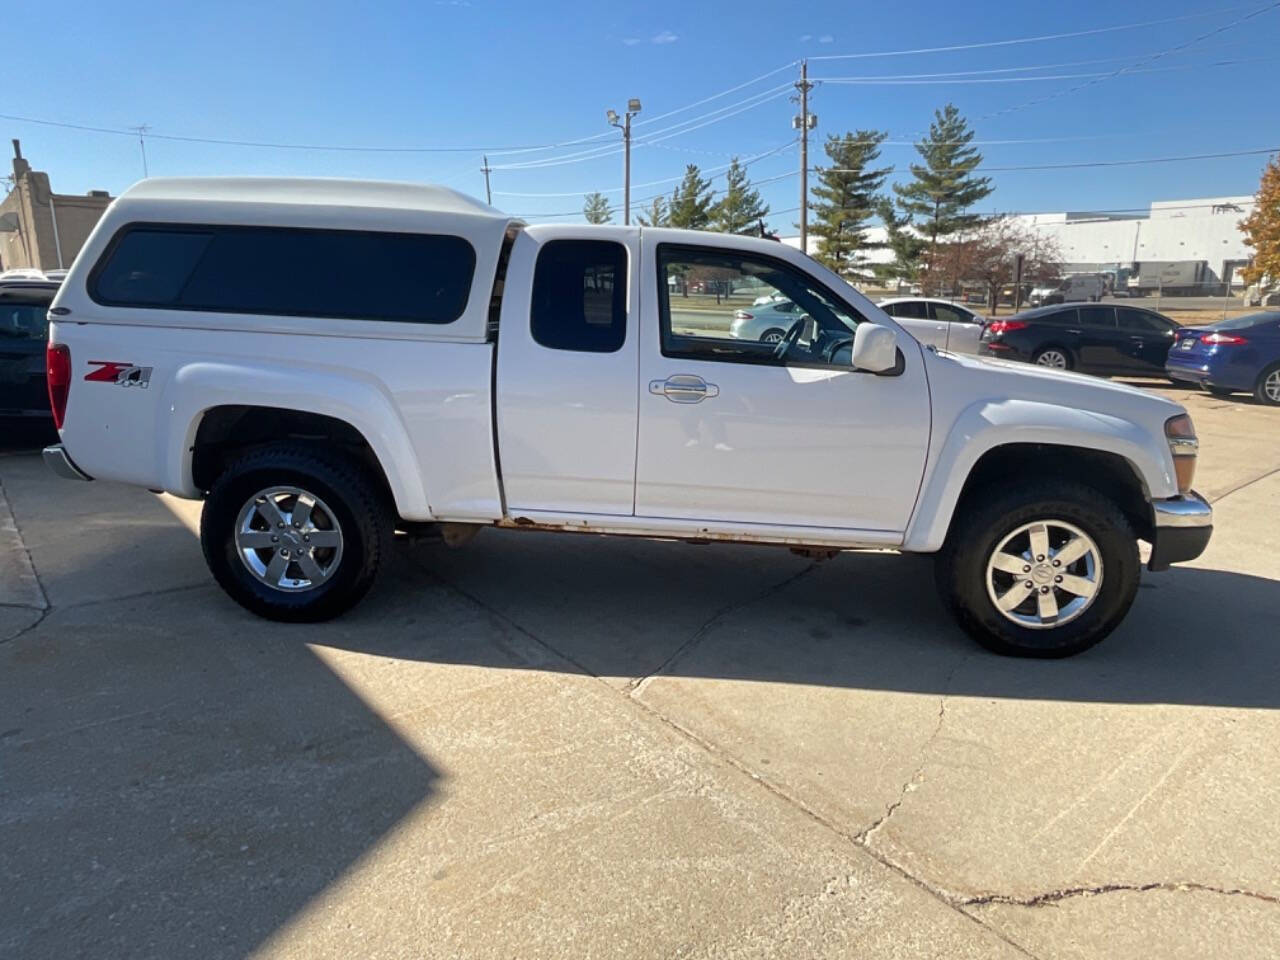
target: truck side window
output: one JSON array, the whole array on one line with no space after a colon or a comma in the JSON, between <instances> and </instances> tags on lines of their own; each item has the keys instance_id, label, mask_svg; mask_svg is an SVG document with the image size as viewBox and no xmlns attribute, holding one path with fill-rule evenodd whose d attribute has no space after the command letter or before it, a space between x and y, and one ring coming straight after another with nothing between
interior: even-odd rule
<instances>
[{"instance_id":1,"label":"truck side window","mask_svg":"<svg viewBox=\"0 0 1280 960\"><path fill-rule=\"evenodd\" d=\"M626 338L627 250L616 241L566 240L549 240L539 252L536 263L531 304L531 333L536 343L552 349L604 353L620 350Z\"/></svg>"},{"instance_id":2,"label":"truck side window","mask_svg":"<svg viewBox=\"0 0 1280 960\"><path fill-rule=\"evenodd\" d=\"M834 366L835 349L851 340L855 326L864 319L811 276L781 260L764 255L706 247L662 244L657 248L661 350L666 357L778 365ZM783 359L775 356L776 347L785 338L792 342Z\"/></svg>"},{"instance_id":3,"label":"truck side window","mask_svg":"<svg viewBox=\"0 0 1280 960\"><path fill-rule=\"evenodd\" d=\"M450 235L226 225L169 226L158 224L131 224L118 233L89 278L89 293L97 303L114 306L210 312L446 324L457 320L467 308L475 266L475 251L465 238Z\"/></svg>"}]
</instances>

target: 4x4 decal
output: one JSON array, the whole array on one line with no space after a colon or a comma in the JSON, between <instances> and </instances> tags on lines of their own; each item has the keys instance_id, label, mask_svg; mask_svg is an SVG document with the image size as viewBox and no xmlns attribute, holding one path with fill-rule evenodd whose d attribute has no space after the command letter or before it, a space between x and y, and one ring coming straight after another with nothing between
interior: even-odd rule
<instances>
[{"instance_id":1,"label":"4x4 decal","mask_svg":"<svg viewBox=\"0 0 1280 960\"><path fill-rule=\"evenodd\" d=\"M124 387L138 387L142 389L148 389L153 368L149 366L140 366L125 362L103 361L87 361L91 366L98 367L84 377L84 381L112 383Z\"/></svg>"}]
</instances>

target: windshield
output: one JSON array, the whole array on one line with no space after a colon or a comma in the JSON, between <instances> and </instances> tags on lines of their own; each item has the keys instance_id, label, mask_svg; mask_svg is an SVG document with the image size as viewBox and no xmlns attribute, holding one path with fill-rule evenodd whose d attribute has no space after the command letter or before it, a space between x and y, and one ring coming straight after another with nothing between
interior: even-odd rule
<instances>
[{"instance_id":1,"label":"windshield","mask_svg":"<svg viewBox=\"0 0 1280 960\"><path fill-rule=\"evenodd\" d=\"M7 339L19 339L44 340L47 334L47 305L15 304L0 304L0 337Z\"/></svg>"}]
</instances>

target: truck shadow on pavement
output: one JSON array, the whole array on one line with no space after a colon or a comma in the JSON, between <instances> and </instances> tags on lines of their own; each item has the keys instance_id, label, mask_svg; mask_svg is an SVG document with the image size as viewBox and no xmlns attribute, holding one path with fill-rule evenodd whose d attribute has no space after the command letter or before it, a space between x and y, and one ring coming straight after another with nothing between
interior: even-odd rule
<instances>
[{"instance_id":1,"label":"truck shadow on pavement","mask_svg":"<svg viewBox=\"0 0 1280 960\"><path fill-rule=\"evenodd\" d=\"M779 549L668 543L546 534L493 532L458 551L436 545L406 549L423 573L515 624L580 669L599 676L637 679L658 674L984 697L1123 703L1172 703L1234 707L1280 708L1280 638L1274 630L1275 611L1280 609L1280 581L1224 571L1182 567L1160 574L1146 574L1133 607L1123 624L1097 647L1068 660L1038 661L1003 658L985 652L958 629L936 595L929 558L876 554L847 554L816 564ZM381 639L369 652L413 657L413 650Z\"/></svg>"}]
</instances>

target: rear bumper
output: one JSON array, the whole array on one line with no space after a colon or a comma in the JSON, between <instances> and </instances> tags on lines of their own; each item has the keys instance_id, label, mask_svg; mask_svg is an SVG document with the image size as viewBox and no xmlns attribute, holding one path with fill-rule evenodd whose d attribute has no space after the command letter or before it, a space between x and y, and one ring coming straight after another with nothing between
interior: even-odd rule
<instances>
[{"instance_id":1,"label":"rear bumper","mask_svg":"<svg viewBox=\"0 0 1280 960\"><path fill-rule=\"evenodd\" d=\"M89 481L93 479L78 467L61 444L56 444L43 449L42 454L46 466L56 475L62 478L85 481Z\"/></svg>"},{"instance_id":2,"label":"rear bumper","mask_svg":"<svg viewBox=\"0 0 1280 960\"><path fill-rule=\"evenodd\" d=\"M1171 564L1193 560L1203 553L1212 535L1212 506L1202 497L1193 491L1185 495L1153 502L1154 520L1154 536L1148 570L1155 572L1166 570Z\"/></svg>"}]
</instances>

